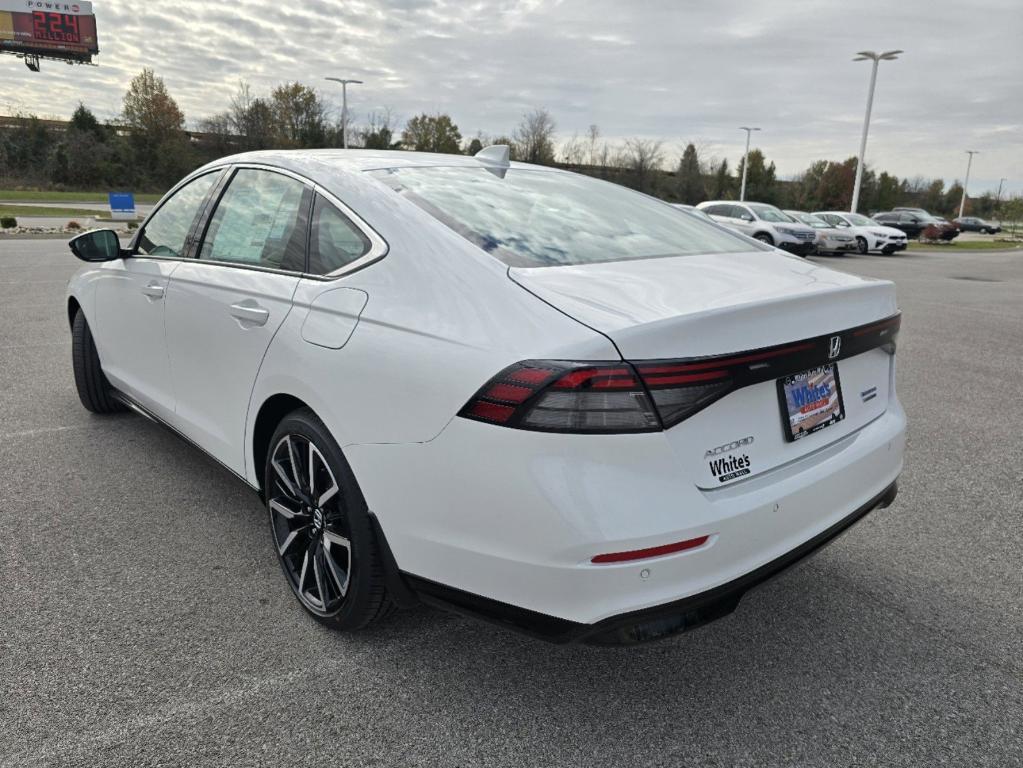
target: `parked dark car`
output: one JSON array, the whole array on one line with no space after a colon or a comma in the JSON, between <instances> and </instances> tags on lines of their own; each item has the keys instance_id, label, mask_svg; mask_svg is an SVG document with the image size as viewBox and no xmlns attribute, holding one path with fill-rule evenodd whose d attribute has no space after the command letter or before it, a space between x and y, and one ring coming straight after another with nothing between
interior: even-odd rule
<instances>
[{"instance_id":1,"label":"parked dark car","mask_svg":"<svg viewBox=\"0 0 1023 768\"><path fill-rule=\"evenodd\" d=\"M979 232L986 234L993 234L1001 232L1002 228L998 225L977 217L958 217L952 221L958 226L961 231Z\"/></svg>"},{"instance_id":2,"label":"parked dark car","mask_svg":"<svg viewBox=\"0 0 1023 768\"><path fill-rule=\"evenodd\" d=\"M887 226L893 227L905 232L908 238L923 238L933 240L953 240L960 232L956 225L942 221L926 213L903 211L892 211L892 212L876 214L872 218L876 221Z\"/></svg>"}]
</instances>

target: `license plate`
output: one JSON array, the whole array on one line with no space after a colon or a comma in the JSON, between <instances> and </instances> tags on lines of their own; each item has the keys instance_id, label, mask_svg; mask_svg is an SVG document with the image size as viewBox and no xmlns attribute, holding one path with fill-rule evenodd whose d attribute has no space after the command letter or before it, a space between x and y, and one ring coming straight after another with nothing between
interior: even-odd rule
<instances>
[{"instance_id":1,"label":"license plate","mask_svg":"<svg viewBox=\"0 0 1023 768\"><path fill-rule=\"evenodd\" d=\"M845 416L837 364L828 364L788 376L778 380L778 388L786 439L791 442L800 439L841 421Z\"/></svg>"}]
</instances>

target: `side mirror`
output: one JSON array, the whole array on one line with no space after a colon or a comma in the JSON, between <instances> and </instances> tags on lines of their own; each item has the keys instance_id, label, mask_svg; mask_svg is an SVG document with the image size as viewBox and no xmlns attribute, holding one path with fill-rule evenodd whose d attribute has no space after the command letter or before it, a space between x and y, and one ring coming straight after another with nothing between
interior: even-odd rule
<instances>
[{"instance_id":1,"label":"side mirror","mask_svg":"<svg viewBox=\"0 0 1023 768\"><path fill-rule=\"evenodd\" d=\"M115 260L127 254L121 249L119 240L116 232L110 229L101 229L87 232L72 238L68 244L73 254L78 258L87 262L102 262Z\"/></svg>"},{"instance_id":2,"label":"side mirror","mask_svg":"<svg viewBox=\"0 0 1023 768\"><path fill-rule=\"evenodd\" d=\"M753 216L747 213L743 213L741 217L742 220L748 222L753 222L754 220Z\"/></svg>"}]
</instances>

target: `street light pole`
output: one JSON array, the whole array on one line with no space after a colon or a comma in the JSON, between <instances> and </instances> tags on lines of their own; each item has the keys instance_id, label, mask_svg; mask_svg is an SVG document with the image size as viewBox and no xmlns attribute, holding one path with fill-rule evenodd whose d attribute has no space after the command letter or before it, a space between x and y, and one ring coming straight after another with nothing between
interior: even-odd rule
<instances>
[{"instance_id":1,"label":"street light pole","mask_svg":"<svg viewBox=\"0 0 1023 768\"><path fill-rule=\"evenodd\" d=\"M896 60L903 50L894 50L878 54L872 51L860 51L852 61L860 61L871 60L873 63L862 134L851 206L851 212L856 213L858 206L864 166L866 146L878 68L881 60Z\"/></svg>"},{"instance_id":2,"label":"street light pole","mask_svg":"<svg viewBox=\"0 0 1023 768\"><path fill-rule=\"evenodd\" d=\"M746 131L747 135L745 153L743 163L743 170L740 193L740 202L745 201L745 194L748 171L748 162L750 146L751 131L760 131L760 127L741 127L738 129Z\"/></svg>"},{"instance_id":3,"label":"street light pole","mask_svg":"<svg viewBox=\"0 0 1023 768\"><path fill-rule=\"evenodd\" d=\"M352 79L344 79L332 77L326 78L326 80L340 83L342 86L343 103L342 110L342 138L343 148L347 149L347 116L348 112L347 107L347 84L362 84L363 81Z\"/></svg>"},{"instance_id":4,"label":"street light pole","mask_svg":"<svg viewBox=\"0 0 1023 768\"><path fill-rule=\"evenodd\" d=\"M963 190L959 212L959 217L963 217L967 194L971 167L974 154L979 154L979 151L973 150L967 150L966 152L969 156L967 169L964 183Z\"/></svg>"}]
</instances>

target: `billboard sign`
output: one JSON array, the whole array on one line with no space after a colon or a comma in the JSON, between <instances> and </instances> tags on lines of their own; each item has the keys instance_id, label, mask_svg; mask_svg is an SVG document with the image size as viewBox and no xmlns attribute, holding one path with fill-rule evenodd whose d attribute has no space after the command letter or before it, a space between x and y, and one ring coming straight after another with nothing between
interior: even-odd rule
<instances>
[{"instance_id":1,"label":"billboard sign","mask_svg":"<svg viewBox=\"0 0 1023 768\"><path fill-rule=\"evenodd\" d=\"M90 62L93 55L99 53L96 24L91 2L68 2L53 0L0 0L0 52L84 62Z\"/></svg>"}]
</instances>

